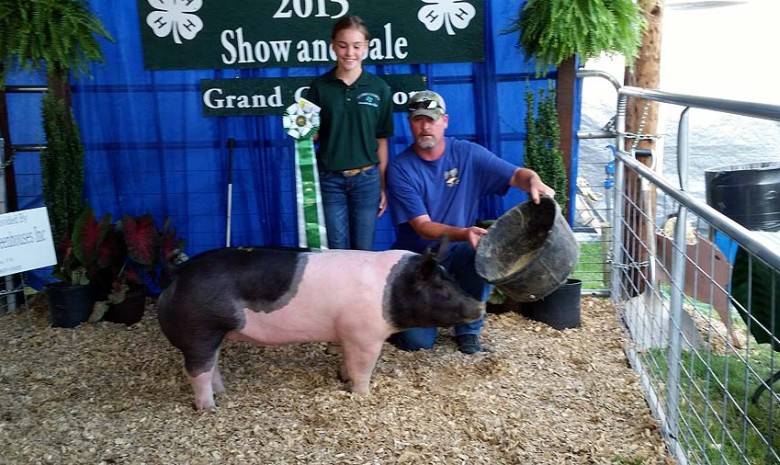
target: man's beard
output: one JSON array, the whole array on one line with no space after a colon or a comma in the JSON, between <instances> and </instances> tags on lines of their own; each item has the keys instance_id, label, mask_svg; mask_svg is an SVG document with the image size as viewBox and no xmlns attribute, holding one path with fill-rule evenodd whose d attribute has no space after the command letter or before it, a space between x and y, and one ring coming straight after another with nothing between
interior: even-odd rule
<instances>
[{"instance_id":1,"label":"man's beard","mask_svg":"<svg viewBox=\"0 0 780 465\"><path fill-rule=\"evenodd\" d=\"M437 144L437 139L432 136L422 136L417 138L416 143L420 149L429 149L434 148Z\"/></svg>"}]
</instances>

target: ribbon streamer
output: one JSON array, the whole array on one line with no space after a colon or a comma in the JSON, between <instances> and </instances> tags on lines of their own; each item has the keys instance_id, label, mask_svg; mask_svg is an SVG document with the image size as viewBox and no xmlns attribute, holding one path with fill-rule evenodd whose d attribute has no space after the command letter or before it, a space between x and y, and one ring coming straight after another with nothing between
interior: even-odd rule
<instances>
[{"instance_id":1,"label":"ribbon streamer","mask_svg":"<svg viewBox=\"0 0 780 465\"><path fill-rule=\"evenodd\" d=\"M283 115L283 126L287 134L295 139L296 190L298 221L299 246L313 248L327 249L327 235L323 220L324 216L320 191L317 164L312 136L318 131L320 120L319 115L320 107L305 99L300 99L297 103L293 104L286 109Z\"/></svg>"}]
</instances>

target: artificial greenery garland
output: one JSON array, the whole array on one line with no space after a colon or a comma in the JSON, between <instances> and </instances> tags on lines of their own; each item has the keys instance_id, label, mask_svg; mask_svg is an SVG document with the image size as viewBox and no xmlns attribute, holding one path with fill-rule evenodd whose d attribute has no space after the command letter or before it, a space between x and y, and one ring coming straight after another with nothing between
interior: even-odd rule
<instances>
[{"instance_id":1,"label":"artificial greenery garland","mask_svg":"<svg viewBox=\"0 0 780 465\"><path fill-rule=\"evenodd\" d=\"M521 9L518 16L504 33L521 32L516 45L524 50L526 57L535 59L537 74L541 75L549 66L558 67L566 60L578 56L584 60L597 57L603 53L624 55L628 67L637 56L646 22L638 5L632 0L528 0Z\"/></svg>"},{"instance_id":2,"label":"artificial greenery garland","mask_svg":"<svg viewBox=\"0 0 780 465\"><path fill-rule=\"evenodd\" d=\"M48 211L55 240L60 240L63 235L70 234L77 218L81 213L84 207L84 150L76 122L71 111L62 100L47 92L43 99L42 113L47 144L40 157L43 194Z\"/></svg>"},{"instance_id":3,"label":"artificial greenery garland","mask_svg":"<svg viewBox=\"0 0 780 465\"><path fill-rule=\"evenodd\" d=\"M555 199L561 207L561 211L567 211L568 199L568 183L566 169L563 159L563 153L560 147L560 127L558 123L554 90L539 90L539 99L537 104L534 92L529 85L525 96L527 112L525 120L526 134L526 141L524 157L524 167L534 170L541 178L543 182L555 190Z\"/></svg>"}]
</instances>

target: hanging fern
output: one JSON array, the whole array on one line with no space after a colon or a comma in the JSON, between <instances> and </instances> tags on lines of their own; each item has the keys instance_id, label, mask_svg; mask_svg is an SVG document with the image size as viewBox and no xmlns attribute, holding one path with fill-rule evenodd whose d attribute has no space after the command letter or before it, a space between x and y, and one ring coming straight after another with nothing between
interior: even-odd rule
<instances>
[{"instance_id":1,"label":"hanging fern","mask_svg":"<svg viewBox=\"0 0 780 465\"><path fill-rule=\"evenodd\" d=\"M0 89L4 82L4 71L20 69L46 71L48 91L42 102L43 125L46 138L46 148L41 154L41 171L44 199L56 240L68 235L84 206L84 152L78 127L70 106L69 70L88 76L90 63L104 61L99 38L114 41L97 16L93 13L87 0L0 0Z\"/></svg>"},{"instance_id":2,"label":"hanging fern","mask_svg":"<svg viewBox=\"0 0 780 465\"><path fill-rule=\"evenodd\" d=\"M555 104L555 92L551 90L539 90L539 98L537 103L535 94L529 85L525 97L527 111L525 121L527 135L524 158L524 166L536 172L546 184L556 190L555 199L561 207L561 211L567 211L568 197L568 185L566 169L563 159L563 153L560 147L560 129L557 118L557 110Z\"/></svg>"},{"instance_id":3,"label":"hanging fern","mask_svg":"<svg viewBox=\"0 0 780 465\"><path fill-rule=\"evenodd\" d=\"M528 0L521 9L518 16L504 33L521 32L516 46L523 49L527 58L535 58L538 76L550 66L559 67L563 61L576 56L585 59L599 57L602 53L623 55L629 67L637 56L646 24L640 8L633 0Z\"/></svg>"},{"instance_id":4,"label":"hanging fern","mask_svg":"<svg viewBox=\"0 0 780 465\"><path fill-rule=\"evenodd\" d=\"M69 70L88 75L90 62L102 62L103 56L98 36L113 42L111 36L91 10L87 1L83 0L0 0L0 72L4 69L45 69L51 74ZM0 85L4 80L0 73Z\"/></svg>"}]
</instances>

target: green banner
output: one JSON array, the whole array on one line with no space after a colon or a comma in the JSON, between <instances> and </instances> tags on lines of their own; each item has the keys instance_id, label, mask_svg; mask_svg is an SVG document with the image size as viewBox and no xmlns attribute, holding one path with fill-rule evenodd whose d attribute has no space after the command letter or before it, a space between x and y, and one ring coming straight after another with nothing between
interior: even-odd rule
<instances>
[{"instance_id":1,"label":"green banner","mask_svg":"<svg viewBox=\"0 0 780 465\"><path fill-rule=\"evenodd\" d=\"M270 78L200 80L203 114L207 116L246 116L279 115L283 113L289 102L296 102L304 97L314 76L304 77ZM394 111L405 112L410 93L417 92L426 89L424 76L420 74L406 74L402 75L385 75L381 76L390 86L393 93Z\"/></svg>"},{"instance_id":2,"label":"green banner","mask_svg":"<svg viewBox=\"0 0 780 465\"><path fill-rule=\"evenodd\" d=\"M187 69L277 68L333 65L335 58L330 49L330 35L333 24L344 15L357 15L364 19L371 36L366 64L461 62L484 61L484 0L245 0L137 0L145 68L149 70Z\"/></svg>"},{"instance_id":3,"label":"green banner","mask_svg":"<svg viewBox=\"0 0 780 465\"><path fill-rule=\"evenodd\" d=\"M318 131L320 122L319 115L320 108L305 99L299 99L299 101L287 107L283 114L283 126L287 132L295 141L296 191L299 240L299 247L306 247L327 249L327 232L324 223L324 215L319 186L319 181L316 157L312 136Z\"/></svg>"}]
</instances>

